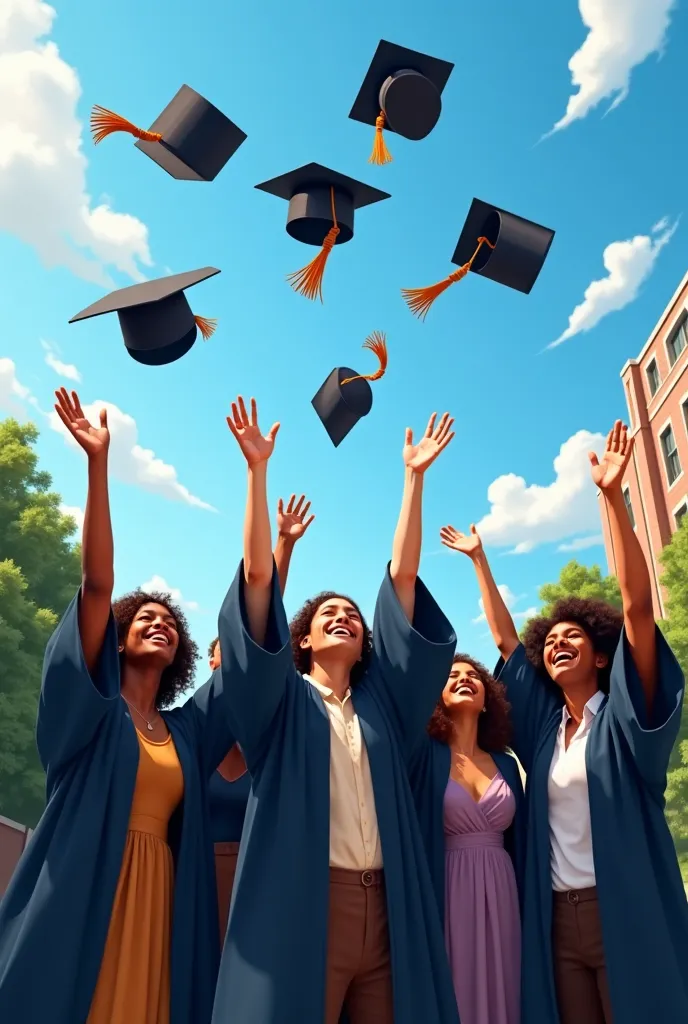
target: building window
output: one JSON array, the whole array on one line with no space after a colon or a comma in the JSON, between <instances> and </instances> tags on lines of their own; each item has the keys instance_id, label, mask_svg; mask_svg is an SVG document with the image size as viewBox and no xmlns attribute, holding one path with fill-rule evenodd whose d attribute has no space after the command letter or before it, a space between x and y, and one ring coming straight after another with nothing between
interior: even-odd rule
<instances>
[{"instance_id":1,"label":"building window","mask_svg":"<svg viewBox=\"0 0 688 1024\"><path fill-rule=\"evenodd\" d=\"M679 326L670 337L667 342L667 347L670 365L673 366L688 343L688 317L684 317Z\"/></svg>"},{"instance_id":2,"label":"building window","mask_svg":"<svg viewBox=\"0 0 688 1024\"><path fill-rule=\"evenodd\" d=\"M634 426L634 420L633 407L631 387L630 381L626 382L627 403L629 414L629 424L632 429Z\"/></svg>"},{"instance_id":3,"label":"building window","mask_svg":"<svg viewBox=\"0 0 688 1024\"><path fill-rule=\"evenodd\" d=\"M675 512L674 515L676 526L679 527L684 518L688 509L688 503L684 502Z\"/></svg>"},{"instance_id":4,"label":"building window","mask_svg":"<svg viewBox=\"0 0 688 1024\"><path fill-rule=\"evenodd\" d=\"M660 379L656 361L653 359L648 365L646 371L647 378L650 390L651 397L655 395L660 385Z\"/></svg>"},{"instance_id":5,"label":"building window","mask_svg":"<svg viewBox=\"0 0 688 1024\"><path fill-rule=\"evenodd\" d=\"M681 466L672 427L668 425L660 436L660 440L666 469L669 486L673 485L681 473Z\"/></svg>"},{"instance_id":6,"label":"building window","mask_svg":"<svg viewBox=\"0 0 688 1024\"><path fill-rule=\"evenodd\" d=\"M688 398L683 401L682 408L683 414L686 431L688 431Z\"/></svg>"},{"instance_id":7,"label":"building window","mask_svg":"<svg viewBox=\"0 0 688 1024\"><path fill-rule=\"evenodd\" d=\"M634 530L636 525L631 499L629 487L623 487L623 493L624 501L628 516Z\"/></svg>"}]
</instances>

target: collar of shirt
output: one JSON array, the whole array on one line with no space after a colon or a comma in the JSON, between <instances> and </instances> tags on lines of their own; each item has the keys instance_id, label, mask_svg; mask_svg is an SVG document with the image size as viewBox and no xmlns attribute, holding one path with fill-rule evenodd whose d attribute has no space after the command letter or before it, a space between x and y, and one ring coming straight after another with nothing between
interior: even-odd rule
<instances>
[{"instance_id":1,"label":"collar of shirt","mask_svg":"<svg viewBox=\"0 0 688 1024\"><path fill-rule=\"evenodd\" d=\"M343 704L351 697L351 688L347 689L342 699L340 701L339 699L332 689L317 681L307 674L303 674L303 678L313 685L324 698L336 700L338 703Z\"/></svg>"},{"instance_id":2,"label":"collar of shirt","mask_svg":"<svg viewBox=\"0 0 688 1024\"><path fill-rule=\"evenodd\" d=\"M590 724L599 711L606 697L602 690L598 690L588 701L584 707L583 718L583 722L586 726ZM564 728L571 717L567 707L564 704L562 711L562 720L561 724Z\"/></svg>"}]
</instances>

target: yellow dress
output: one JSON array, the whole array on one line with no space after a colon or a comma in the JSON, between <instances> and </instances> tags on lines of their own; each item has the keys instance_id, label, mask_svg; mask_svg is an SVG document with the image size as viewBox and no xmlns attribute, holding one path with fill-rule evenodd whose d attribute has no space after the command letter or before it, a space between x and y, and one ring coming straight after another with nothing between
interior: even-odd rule
<instances>
[{"instance_id":1,"label":"yellow dress","mask_svg":"<svg viewBox=\"0 0 688 1024\"><path fill-rule=\"evenodd\" d=\"M182 769L170 734L164 742L152 742L137 730L140 757L125 847L103 958L87 1024L169 1024L170 984L170 954L174 875L171 851L167 843L168 821L183 796L184 785Z\"/></svg>"}]
</instances>

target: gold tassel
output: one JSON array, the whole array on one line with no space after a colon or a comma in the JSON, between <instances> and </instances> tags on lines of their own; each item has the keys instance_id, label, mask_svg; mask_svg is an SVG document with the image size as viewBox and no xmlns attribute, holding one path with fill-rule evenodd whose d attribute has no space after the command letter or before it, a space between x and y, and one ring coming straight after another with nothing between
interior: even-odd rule
<instances>
[{"instance_id":1,"label":"gold tassel","mask_svg":"<svg viewBox=\"0 0 688 1024\"><path fill-rule=\"evenodd\" d=\"M492 249L496 248L486 237L482 236L478 238L478 245L470 260L443 280L433 285L422 288L412 289L402 289L402 294L413 314L424 320L426 315L436 298L454 283L464 278L468 273L483 244L487 244Z\"/></svg>"},{"instance_id":2,"label":"gold tassel","mask_svg":"<svg viewBox=\"0 0 688 1024\"><path fill-rule=\"evenodd\" d=\"M203 337L204 341L208 340L215 332L217 325L217 319L207 318L195 315L194 320L198 329Z\"/></svg>"},{"instance_id":3,"label":"gold tassel","mask_svg":"<svg viewBox=\"0 0 688 1024\"><path fill-rule=\"evenodd\" d=\"M297 271L287 275L287 280L296 292L312 300L319 298L323 302L322 291L322 282L327 260L340 232L337 222L334 197L334 187L331 187L331 205L333 225L329 230L323 242L320 252L308 265Z\"/></svg>"},{"instance_id":4,"label":"gold tassel","mask_svg":"<svg viewBox=\"0 0 688 1024\"><path fill-rule=\"evenodd\" d=\"M377 118L375 123L376 131L375 138L371 155L368 161L371 164L380 166L392 162L393 158L388 149L383 132L385 125L385 115L382 110Z\"/></svg>"},{"instance_id":5,"label":"gold tassel","mask_svg":"<svg viewBox=\"0 0 688 1024\"><path fill-rule=\"evenodd\" d=\"M359 379L370 381L375 381L381 378L386 372L388 360L388 356L385 333L375 331L367 338L362 347L371 351L376 355L379 361L379 368L375 373L368 375L358 375L341 381L340 387L344 385Z\"/></svg>"},{"instance_id":6,"label":"gold tassel","mask_svg":"<svg viewBox=\"0 0 688 1024\"><path fill-rule=\"evenodd\" d=\"M93 137L94 144L97 144L112 133L125 132L142 141L149 142L159 142L163 139L160 133L147 131L139 128L126 119L106 108L96 105L92 110L90 121L90 126Z\"/></svg>"}]
</instances>

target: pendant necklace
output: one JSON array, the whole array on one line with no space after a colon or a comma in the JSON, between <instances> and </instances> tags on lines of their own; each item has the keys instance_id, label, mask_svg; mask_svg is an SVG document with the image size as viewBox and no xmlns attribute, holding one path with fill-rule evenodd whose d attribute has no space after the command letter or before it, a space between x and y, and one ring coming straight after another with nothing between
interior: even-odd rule
<instances>
[{"instance_id":1,"label":"pendant necklace","mask_svg":"<svg viewBox=\"0 0 688 1024\"><path fill-rule=\"evenodd\" d=\"M146 724L148 731L153 731L153 726L149 720L135 707L125 698L123 698L127 704L129 708L135 711L141 718Z\"/></svg>"}]
</instances>

